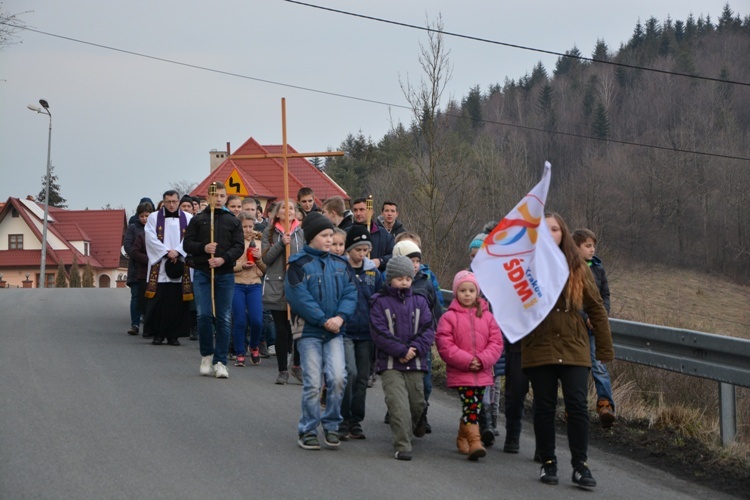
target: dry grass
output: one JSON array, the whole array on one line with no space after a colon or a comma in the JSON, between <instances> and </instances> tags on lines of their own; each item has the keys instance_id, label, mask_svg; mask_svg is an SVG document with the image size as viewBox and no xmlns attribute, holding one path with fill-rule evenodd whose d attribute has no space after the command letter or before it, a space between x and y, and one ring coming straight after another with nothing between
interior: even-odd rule
<instances>
[{"instance_id":1,"label":"dry grass","mask_svg":"<svg viewBox=\"0 0 750 500\"><path fill-rule=\"evenodd\" d=\"M607 268L610 280L612 316L616 318L750 339L750 287L738 285L716 275L655 265L649 266L618 261ZM737 443L721 449L718 408L718 383L625 362L614 362L609 367L618 416L625 419L648 422L651 427L673 429L686 438L695 438L716 450L718 457L727 456L750 460L750 389L737 387Z\"/></svg>"}]
</instances>

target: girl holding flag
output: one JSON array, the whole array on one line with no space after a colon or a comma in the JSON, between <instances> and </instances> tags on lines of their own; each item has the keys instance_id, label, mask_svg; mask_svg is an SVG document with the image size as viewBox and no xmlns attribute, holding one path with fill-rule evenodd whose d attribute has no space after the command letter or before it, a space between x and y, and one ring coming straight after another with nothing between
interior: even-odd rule
<instances>
[{"instance_id":1,"label":"girl holding flag","mask_svg":"<svg viewBox=\"0 0 750 500\"><path fill-rule=\"evenodd\" d=\"M546 484L558 484L557 463L555 452L555 416L558 394L558 380L561 384L567 415L568 438L573 469L572 482L580 486L593 488L596 484L587 464L587 451L589 438L588 391L588 380L591 363L587 330L578 311L583 310L588 314L593 328L596 346L596 359L607 363L615 358L607 313L593 278L585 262L578 252L567 225L559 214L545 214L546 223L553 239L562 252L569 267L569 277L555 305L549 313L533 331L522 339L522 364L524 373L529 377L534 393L534 425L537 447L542 463L539 479Z\"/></svg>"}]
</instances>

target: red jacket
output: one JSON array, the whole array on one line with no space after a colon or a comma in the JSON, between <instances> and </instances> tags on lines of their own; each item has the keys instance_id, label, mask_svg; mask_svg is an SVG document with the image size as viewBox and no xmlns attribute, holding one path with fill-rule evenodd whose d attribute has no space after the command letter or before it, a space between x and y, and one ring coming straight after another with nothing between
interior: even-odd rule
<instances>
[{"instance_id":1,"label":"red jacket","mask_svg":"<svg viewBox=\"0 0 750 500\"><path fill-rule=\"evenodd\" d=\"M479 297L482 310L481 318L476 316L476 308L466 309L454 299L450 304L449 309L440 319L436 335L436 343L441 357L446 364L447 387L470 386L475 387L493 385L494 381L493 367L502 354L503 340L501 331L489 309L487 302ZM477 372L468 370L474 356L481 360L482 370Z\"/></svg>"}]
</instances>

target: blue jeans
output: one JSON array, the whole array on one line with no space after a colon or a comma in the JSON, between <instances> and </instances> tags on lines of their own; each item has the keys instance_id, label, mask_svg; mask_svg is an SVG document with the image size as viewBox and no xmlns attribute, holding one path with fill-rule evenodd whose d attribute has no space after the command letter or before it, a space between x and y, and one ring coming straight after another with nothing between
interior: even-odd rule
<instances>
[{"instance_id":1,"label":"blue jeans","mask_svg":"<svg viewBox=\"0 0 750 500\"><path fill-rule=\"evenodd\" d=\"M250 339L249 343L250 349L258 348L263 324L262 297L262 284L249 285L245 284L235 284L232 307L233 321L233 337L235 353L240 356L246 352L246 327L249 322L250 328Z\"/></svg>"},{"instance_id":2,"label":"blue jeans","mask_svg":"<svg viewBox=\"0 0 750 500\"><path fill-rule=\"evenodd\" d=\"M591 371L593 378L597 394L597 399L600 400L605 399L609 401L613 411L615 410L615 404L614 404L610 377L606 366L595 358L595 339L592 333L589 331L589 339L590 343L592 367Z\"/></svg>"},{"instance_id":3,"label":"blue jeans","mask_svg":"<svg viewBox=\"0 0 750 500\"><path fill-rule=\"evenodd\" d=\"M347 382L341 407L342 418L348 425L359 424L365 419L365 402L371 362L373 345L372 340L354 340L345 336L344 342L346 362Z\"/></svg>"},{"instance_id":4,"label":"blue jeans","mask_svg":"<svg viewBox=\"0 0 750 500\"><path fill-rule=\"evenodd\" d=\"M220 362L226 365L227 359L232 319L232 302L235 286L233 273L215 275L214 284L214 291L216 318L213 317L211 294L211 277L209 273L197 269L194 271L193 286L197 311L200 355L205 356L213 355L212 364ZM214 320L215 322L215 336L214 333Z\"/></svg>"},{"instance_id":5,"label":"blue jeans","mask_svg":"<svg viewBox=\"0 0 750 500\"><path fill-rule=\"evenodd\" d=\"M138 292L139 288L137 283L133 283L128 285L131 291L130 309L131 325L138 327L140 324L140 318L141 314L137 307L138 303Z\"/></svg>"},{"instance_id":6,"label":"blue jeans","mask_svg":"<svg viewBox=\"0 0 750 500\"><path fill-rule=\"evenodd\" d=\"M325 431L337 431L342 421L340 409L346 382L345 358L343 336L339 334L327 342L315 337L304 337L298 340L297 347L300 355L303 372L303 384L301 408L301 415L298 427L299 434L317 433L317 427L322 423ZM320 392L324 376L327 389L326 406L321 418ZM277 356L285 356L284 352L277 352Z\"/></svg>"},{"instance_id":7,"label":"blue jeans","mask_svg":"<svg viewBox=\"0 0 750 500\"><path fill-rule=\"evenodd\" d=\"M273 317L270 311L264 309L263 312L262 330L261 341L264 341L269 346L275 345L276 337L276 331L274 322Z\"/></svg>"}]
</instances>

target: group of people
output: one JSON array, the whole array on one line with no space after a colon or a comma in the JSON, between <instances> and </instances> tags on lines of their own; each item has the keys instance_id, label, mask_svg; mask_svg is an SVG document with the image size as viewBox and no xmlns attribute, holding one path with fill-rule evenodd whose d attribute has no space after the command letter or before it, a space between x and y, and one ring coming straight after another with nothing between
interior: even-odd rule
<instances>
[{"instance_id":1,"label":"group of people","mask_svg":"<svg viewBox=\"0 0 750 500\"><path fill-rule=\"evenodd\" d=\"M596 236L586 229L571 233L558 213L544 219L567 261L571 275L553 310L529 335L513 345L504 339L491 307L483 297L476 276L468 269L455 274L452 285L453 299L446 311L436 276L422 260L421 239L400 224L397 204L386 200L375 220L365 197L352 200L350 211L341 197L328 198L318 209L312 189L300 189L296 200L269 204L266 220L256 199L227 196L225 186L216 182L216 194L207 203L167 190L157 211L149 199L142 199L126 234L125 249L132 258L127 280L131 290L131 334L137 336L142 313L143 335L157 344L179 345L179 336L199 339L201 375L227 379L231 344L236 367L255 364L275 350L278 366L277 384L287 384L290 374L304 385L297 434L301 449L320 450L319 429L327 447L338 447L343 439L364 439L366 394L373 372L381 378L396 460L412 460L412 440L432 431L426 416L431 389L432 344L446 364L447 386L457 390L462 408L456 441L458 451L474 462L484 456L496 437L500 398L504 392L506 426L505 453L518 453L524 403L530 383L533 390L533 418L541 482L558 484L555 432L558 384L562 385L574 483L588 488L597 485L587 464L588 432L588 375L592 367L598 395L597 409L603 426L612 426L615 408L605 363L614 357L608 321L609 293L605 271L595 254ZM478 234L469 245L468 265L487 234ZM505 375L504 391L500 386L500 376Z\"/></svg>"}]
</instances>

